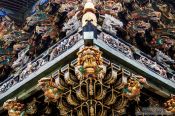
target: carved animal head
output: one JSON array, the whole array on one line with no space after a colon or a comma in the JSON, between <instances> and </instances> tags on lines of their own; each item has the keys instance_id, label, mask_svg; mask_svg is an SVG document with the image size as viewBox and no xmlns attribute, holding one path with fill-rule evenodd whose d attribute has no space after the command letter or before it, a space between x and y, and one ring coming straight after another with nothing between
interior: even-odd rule
<instances>
[{"instance_id":1,"label":"carved animal head","mask_svg":"<svg viewBox=\"0 0 175 116\"><path fill-rule=\"evenodd\" d=\"M96 76L104 72L105 68L103 68L103 60L101 56L102 53L96 48L94 47L86 47L82 49L77 53L78 57L78 62L76 68L77 69L76 72L78 75L83 75L84 77L88 77L90 76L95 77L93 76L98 77Z\"/></svg>"},{"instance_id":2,"label":"carved animal head","mask_svg":"<svg viewBox=\"0 0 175 116\"><path fill-rule=\"evenodd\" d=\"M44 92L44 94L47 100L50 101L56 102L57 98L58 100L60 95L59 93L59 89L57 88L56 88L55 84L52 80L51 78L47 78L45 77L41 79L38 81L38 86L40 86Z\"/></svg>"}]
</instances>

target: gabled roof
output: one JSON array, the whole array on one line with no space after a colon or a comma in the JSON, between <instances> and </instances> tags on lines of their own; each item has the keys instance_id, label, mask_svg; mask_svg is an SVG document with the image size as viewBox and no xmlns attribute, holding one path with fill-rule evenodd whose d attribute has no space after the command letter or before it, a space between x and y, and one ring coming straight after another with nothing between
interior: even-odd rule
<instances>
[{"instance_id":1,"label":"gabled roof","mask_svg":"<svg viewBox=\"0 0 175 116\"><path fill-rule=\"evenodd\" d=\"M175 83L170 80L165 78L157 72L152 70L152 68L143 64L132 58L131 58L129 54L125 54L126 51L122 51L125 50L128 46L128 49L130 45L122 41L118 37L111 34L103 30L99 29L98 30L98 38L94 39L93 42L94 45L99 47L103 53L103 56L108 59L114 62L118 62L127 67L131 70L139 74L145 75L148 80L149 84L150 85L145 88L152 90L157 94L162 96L167 97L172 93L174 93ZM78 41L77 41L72 45L65 50L59 55L54 60L46 62L46 64L42 65L34 72L33 72L24 78L20 78L19 74L18 74L12 78L10 78L7 80L5 85L2 84L5 83L5 82L1 83L1 90L4 85L5 87L5 91L1 93L0 99L1 99L0 105L9 98L11 98L15 96L19 96L19 98L24 99L23 97L27 97L31 95L32 91L36 93L36 85L39 79L47 75L56 70L61 66L63 66L67 63L70 62L74 62L71 60L75 60L77 51L79 48L85 45L85 41L82 38L82 30L77 31L76 29L76 31L65 37L65 38L54 45L32 62L32 63L36 62L42 58L44 58L48 52L48 51L53 49L59 45L66 39L68 39L75 35L80 35ZM114 48L110 42L104 42L103 39L105 39L100 37L100 33L103 33L110 36L109 40L110 39L113 39L119 42L121 44L116 44L120 46L121 47ZM145 57L142 55L140 55L140 57ZM27 69L26 68L25 66L23 70Z\"/></svg>"}]
</instances>

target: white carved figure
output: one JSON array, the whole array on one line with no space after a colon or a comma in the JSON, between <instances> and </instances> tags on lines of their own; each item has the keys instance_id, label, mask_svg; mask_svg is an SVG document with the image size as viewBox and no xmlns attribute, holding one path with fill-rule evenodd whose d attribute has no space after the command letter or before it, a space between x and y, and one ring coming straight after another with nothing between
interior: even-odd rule
<instances>
[{"instance_id":1,"label":"white carved figure","mask_svg":"<svg viewBox=\"0 0 175 116\"><path fill-rule=\"evenodd\" d=\"M77 14L80 12L77 12L72 18L68 20L68 22L64 24L63 31L66 31L66 35L70 34L72 32L77 29L78 29L78 28L80 25L80 21L78 19Z\"/></svg>"},{"instance_id":2,"label":"white carved figure","mask_svg":"<svg viewBox=\"0 0 175 116\"><path fill-rule=\"evenodd\" d=\"M168 65L164 62L173 62L175 61L161 51L157 49L156 50L156 54L155 59L159 61L162 65L166 66Z\"/></svg>"},{"instance_id":3,"label":"white carved figure","mask_svg":"<svg viewBox=\"0 0 175 116\"><path fill-rule=\"evenodd\" d=\"M117 30L116 29L117 27L122 28L123 26L123 22L122 22L119 20L111 16L112 15L105 14L105 16L101 16L105 18L103 22L102 28L116 35Z\"/></svg>"},{"instance_id":4,"label":"white carved figure","mask_svg":"<svg viewBox=\"0 0 175 116\"><path fill-rule=\"evenodd\" d=\"M17 60L13 62L13 63L12 67L16 70L21 69L19 68L23 68L21 67L26 64L29 60L29 56L28 56L24 53L22 53L21 56L19 56Z\"/></svg>"}]
</instances>

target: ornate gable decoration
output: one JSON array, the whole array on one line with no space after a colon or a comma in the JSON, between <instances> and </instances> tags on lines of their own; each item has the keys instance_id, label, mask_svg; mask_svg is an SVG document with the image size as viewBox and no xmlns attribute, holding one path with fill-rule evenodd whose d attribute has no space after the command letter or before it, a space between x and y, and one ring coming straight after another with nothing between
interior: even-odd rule
<instances>
[{"instance_id":1,"label":"ornate gable decoration","mask_svg":"<svg viewBox=\"0 0 175 116\"><path fill-rule=\"evenodd\" d=\"M114 64L109 62L107 63L103 60L101 51L95 47L91 46L90 47L86 46L86 47L80 49L80 50L77 54L78 56L77 61L73 64L64 66L60 70L48 77L44 77L38 81L38 85L41 89L45 97L44 103L53 103L58 109L60 115L63 116L67 115L88 116L96 116L117 115L126 114L126 108L129 102L134 100L139 101L140 94L143 84L147 81L143 77L125 73L123 68L119 68ZM29 114L35 114L36 110L35 105L31 108L30 113L26 108L22 107L25 105L14 100L13 102L9 101L4 103L4 109L8 110L10 116L18 116L24 114L22 113Z\"/></svg>"},{"instance_id":2,"label":"ornate gable decoration","mask_svg":"<svg viewBox=\"0 0 175 116\"><path fill-rule=\"evenodd\" d=\"M109 115L112 113L116 115L126 113L126 109L128 102L134 100L139 101L140 94L141 88L142 90L143 84L147 81L141 76L131 76L124 74L124 69L119 69L113 64L105 64L102 57L102 52L97 49L97 48L92 46L88 47L81 48L77 54L78 56L77 61L74 65L67 65L62 68L58 73L56 77L52 77L48 78L45 77L40 80L38 84L44 92L45 98L45 102L51 102L56 103L61 115L72 115L74 114L80 116L86 116L86 112L88 116Z\"/></svg>"}]
</instances>

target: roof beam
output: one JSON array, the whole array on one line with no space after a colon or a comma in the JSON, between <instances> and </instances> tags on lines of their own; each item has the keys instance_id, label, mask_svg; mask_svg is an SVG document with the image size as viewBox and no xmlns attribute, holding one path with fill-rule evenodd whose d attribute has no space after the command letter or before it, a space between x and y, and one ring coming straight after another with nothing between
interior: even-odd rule
<instances>
[{"instance_id":1,"label":"roof beam","mask_svg":"<svg viewBox=\"0 0 175 116\"><path fill-rule=\"evenodd\" d=\"M14 1L3 0L0 2L10 4L15 6L18 7L23 7L23 5L21 5L15 2L17 1L17 0L14 2Z\"/></svg>"},{"instance_id":2,"label":"roof beam","mask_svg":"<svg viewBox=\"0 0 175 116\"><path fill-rule=\"evenodd\" d=\"M36 1L35 0L20 0L26 3L26 4L31 5L31 4L34 4ZM38 0L37 1L38 1Z\"/></svg>"},{"instance_id":3,"label":"roof beam","mask_svg":"<svg viewBox=\"0 0 175 116\"><path fill-rule=\"evenodd\" d=\"M20 10L12 8L13 7L2 5L0 3L0 7L3 8L8 9L13 12L16 12L22 14L24 13L20 11Z\"/></svg>"},{"instance_id":4,"label":"roof beam","mask_svg":"<svg viewBox=\"0 0 175 116\"><path fill-rule=\"evenodd\" d=\"M26 3L22 2L19 0L12 0L10 1L16 2L23 5L26 5Z\"/></svg>"},{"instance_id":5,"label":"roof beam","mask_svg":"<svg viewBox=\"0 0 175 116\"><path fill-rule=\"evenodd\" d=\"M0 2L1 7L8 6L15 9L20 10L22 8L20 7L14 6L14 5L3 2Z\"/></svg>"},{"instance_id":6,"label":"roof beam","mask_svg":"<svg viewBox=\"0 0 175 116\"><path fill-rule=\"evenodd\" d=\"M24 19L26 14L31 8L38 0L0 0L0 8L3 8L7 10L8 12L9 10L8 16L9 16L14 20L17 22L22 22L22 18L24 22Z\"/></svg>"}]
</instances>

